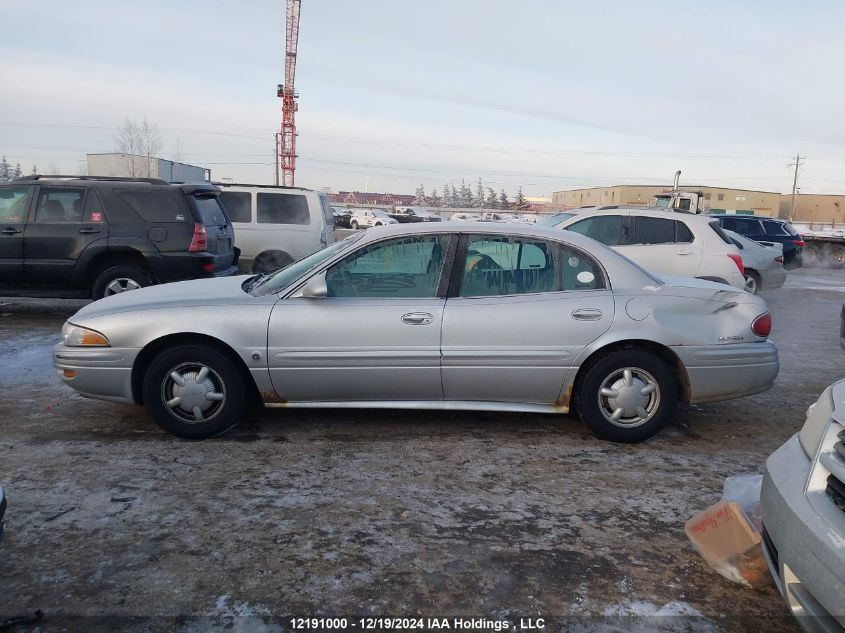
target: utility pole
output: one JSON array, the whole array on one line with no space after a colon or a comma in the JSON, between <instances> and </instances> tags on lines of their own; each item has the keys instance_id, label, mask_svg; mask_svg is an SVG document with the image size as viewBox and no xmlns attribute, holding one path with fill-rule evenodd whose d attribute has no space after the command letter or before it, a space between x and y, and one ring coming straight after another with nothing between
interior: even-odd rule
<instances>
[{"instance_id":1,"label":"utility pole","mask_svg":"<svg viewBox=\"0 0 845 633\"><path fill-rule=\"evenodd\" d=\"M788 165L790 167L794 167L794 175L792 191L791 211L789 219L791 222L795 216L797 197L797 181L799 168L802 164L800 154L796 154L795 162ZM806 156L802 158L806 159Z\"/></svg>"},{"instance_id":2,"label":"utility pole","mask_svg":"<svg viewBox=\"0 0 845 633\"><path fill-rule=\"evenodd\" d=\"M279 184L279 133L274 133L275 143L275 185L278 186Z\"/></svg>"}]
</instances>

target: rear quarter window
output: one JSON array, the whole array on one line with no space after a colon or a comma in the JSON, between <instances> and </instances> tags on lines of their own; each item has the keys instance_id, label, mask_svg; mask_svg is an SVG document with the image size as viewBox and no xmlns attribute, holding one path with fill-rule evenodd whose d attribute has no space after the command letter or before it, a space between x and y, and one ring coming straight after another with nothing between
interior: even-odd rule
<instances>
[{"instance_id":1,"label":"rear quarter window","mask_svg":"<svg viewBox=\"0 0 845 633\"><path fill-rule=\"evenodd\" d=\"M218 197L225 208L232 222L248 223L252 221L251 194L248 192L224 192Z\"/></svg>"},{"instance_id":2,"label":"rear quarter window","mask_svg":"<svg viewBox=\"0 0 845 633\"><path fill-rule=\"evenodd\" d=\"M733 243L727 234L725 233L720 225L718 220L713 220L708 223L710 227L719 237L723 242L729 245L733 245Z\"/></svg>"},{"instance_id":3,"label":"rear quarter window","mask_svg":"<svg viewBox=\"0 0 845 633\"><path fill-rule=\"evenodd\" d=\"M184 202L184 195L178 190L171 191L115 189L114 193L144 220L148 222L163 223L171 223L194 222L192 217Z\"/></svg>"},{"instance_id":4,"label":"rear quarter window","mask_svg":"<svg viewBox=\"0 0 845 633\"><path fill-rule=\"evenodd\" d=\"M770 221L764 221L763 224L766 235L777 236L795 235L797 233L792 226L787 227L785 223ZM792 228L792 233L787 229Z\"/></svg>"},{"instance_id":5,"label":"rear quarter window","mask_svg":"<svg viewBox=\"0 0 845 633\"><path fill-rule=\"evenodd\" d=\"M307 225L311 224L307 198L303 195L293 194L269 193L263 192L257 194L257 223Z\"/></svg>"}]
</instances>

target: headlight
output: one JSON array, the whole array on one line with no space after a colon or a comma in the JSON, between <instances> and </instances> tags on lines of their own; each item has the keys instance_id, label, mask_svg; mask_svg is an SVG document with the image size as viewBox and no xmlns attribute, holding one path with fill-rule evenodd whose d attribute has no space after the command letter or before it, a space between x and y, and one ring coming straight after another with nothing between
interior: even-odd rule
<instances>
[{"instance_id":1,"label":"headlight","mask_svg":"<svg viewBox=\"0 0 845 633\"><path fill-rule=\"evenodd\" d=\"M832 388L828 387L814 404L808 408L806 420L799 434L799 440L802 447L810 459L814 457L822 440L834 409L832 393Z\"/></svg>"},{"instance_id":2,"label":"headlight","mask_svg":"<svg viewBox=\"0 0 845 633\"><path fill-rule=\"evenodd\" d=\"M66 322L62 329L64 344L68 346L109 346L110 342L104 335L91 329L86 328Z\"/></svg>"}]
</instances>

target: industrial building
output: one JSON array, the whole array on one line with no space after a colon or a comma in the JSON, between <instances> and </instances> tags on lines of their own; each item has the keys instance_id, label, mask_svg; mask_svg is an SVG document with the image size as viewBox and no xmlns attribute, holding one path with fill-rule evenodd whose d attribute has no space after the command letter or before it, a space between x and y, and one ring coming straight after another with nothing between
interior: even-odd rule
<instances>
[{"instance_id":1,"label":"industrial building","mask_svg":"<svg viewBox=\"0 0 845 633\"><path fill-rule=\"evenodd\" d=\"M753 214L771 217L778 217L781 207L781 193L694 185L683 185L681 189L687 191L702 192L705 202L709 204L712 213L726 213ZM556 208L573 208L582 206L605 205L648 205L651 197L658 193L670 190L670 187L662 185L618 185L607 187L597 187L554 192L552 203Z\"/></svg>"},{"instance_id":2,"label":"industrial building","mask_svg":"<svg viewBox=\"0 0 845 633\"><path fill-rule=\"evenodd\" d=\"M793 198L791 194L785 194L781 197L780 208L780 217L785 218L792 217L794 221L809 224L832 224L841 225L845 224L845 195L800 194L796 196L794 217L792 213L792 202Z\"/></svg>"},{"instance_id":3,"label":"industrial building","mask_svg":"<svg viewBox=\"0 0 845 633\"><path fill-rule=\"evenodd\" d=\"M117 153L86 154L87 164L87 175L92 176L126 177L139 178L158 178L171 182L193 182L210 180L210 169L155 157Z\"/></svg>"}]
</instances>

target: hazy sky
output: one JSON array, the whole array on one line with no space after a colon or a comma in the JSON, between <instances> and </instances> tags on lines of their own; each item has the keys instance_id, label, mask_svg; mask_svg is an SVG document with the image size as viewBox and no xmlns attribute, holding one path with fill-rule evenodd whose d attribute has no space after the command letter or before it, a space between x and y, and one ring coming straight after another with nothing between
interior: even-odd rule
<instances>
[{"instance_id":1,"label":"hazy sky","mask_svg":"<svg viewBox=\"0 0 845 633\"><path fill-rule=\"evenodd\" d=\"M843 80L845 4L841 0L607 1L508 1L303 0L296 86L300 95L297 185L411 193L419 183L441 190L443 182L482 179L486 186L549 196L554 190L617 183L670 182L675 169L683 169L682 182L787 191L791 189L790 155L808 155L799 180L802 192L845 193L845 84ZM113 151L115 128L126 116L153 121L162 128L164 158L171 158L179 141L185 162L211 167L213 177L267 183L273 179L273 134L279 128L281 101L274 92L283 75L284 1L194 2L0 1L0 152L23 167L77 172L86 152Z\"/></svg>"}]
</instances>

